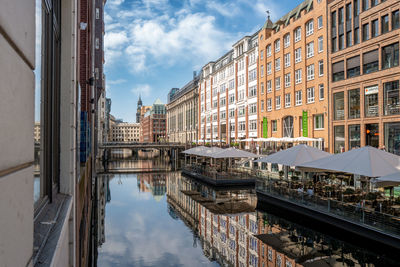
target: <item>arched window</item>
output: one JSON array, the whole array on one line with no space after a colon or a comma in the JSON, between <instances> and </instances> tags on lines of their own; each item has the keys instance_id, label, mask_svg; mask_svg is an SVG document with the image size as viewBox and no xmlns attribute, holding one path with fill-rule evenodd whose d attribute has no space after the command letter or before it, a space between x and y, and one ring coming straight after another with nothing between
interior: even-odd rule
<instances>
[{"instance_id":1,"label":"arched window","mask_svg":"<svg viewBox=\"0 0 400 267\"><path fill-rule=\"evenodd\" d=\"M288 116L283 119L283 136L285 137L289 137L293 138L294 137L293 132L293 116Z\"/></svg>"}]
</instances>

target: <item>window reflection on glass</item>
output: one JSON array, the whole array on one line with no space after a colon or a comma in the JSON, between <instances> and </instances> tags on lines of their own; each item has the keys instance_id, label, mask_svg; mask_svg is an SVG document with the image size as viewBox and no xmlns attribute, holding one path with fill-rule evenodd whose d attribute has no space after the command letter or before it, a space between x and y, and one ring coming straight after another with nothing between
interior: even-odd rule
<instances>
[{"instance_id":1,"label":"window reflection on glass","mask_svg":"<svg viewBox=\"0 0 400 267\"><path fill-rule=\"evenodd\" d=\"M41 118L40 114L41 106L40 107L41 99L41 47L42 17L41 15L42 11L42 0L36 0L36 39L35 72L34 70L35 78L35 111L34 136L34 200L35 203L40 197L40 172L41 142Z\"/></svg>"},{"instance_id":2,"label":"window reflection on glass","mask_svg":"<svg viewBox=\"0 0 400 267\"><path fill-rule=\"evenodd\" d=\"M400 122L396 122L392 123L385 123L384 125L384 129L385 147L388 152L400 155Z\"/></svg>"},{"instance_id":3,"label":"window reflection on glass","mask_svg":"<svg viewBox=\"0 0 400 267\"><path fill-rule=\"evenodd\" d=\"M368 117L374 117L378 116L379 107L378 106L378 92L374 93L367 93L366 91L365 98L365 116Z\"/></svg>"},{"instance_id":4,"label":"window reflection on glass","mask_svg":"<svg viewBox=\"0 0 400 267\"><path fill-rule=\"evenodd\" d=\"M345 141L344 130L344 126L342 125L338 126L334 126L334 153L341 153L345 151Z\"/></svg>"},{"instance_id":5,"label":"window reflection on glass","mask_svg":"<svg viewBox=\"0 0 400 267\"><path fill-rule=\"evenodd\" d=\"M337 120L343 120L344 118L344 92L339 92L334 94L334 119Z\"/></svg>"},{"instance_id":6,"label":"window reflection on glass","mask_svg":"<svg viewBox=\"0 0 400 267\"><path fill-rule=\"evenodd\" d=\"M390 82L384 83L384 115L393 115L400 114L400 98L399 81L394 81Z\"/></svg>"},{"instance_id":7,"label":"window reflection on glass","mask_svg":"<svg viewBox=\"0 0 400 267\"><path fill-rule=\"evenodd\" d=\"M349 146L349 150L353 149L354 148L359 148L360 146L360 125L356 124L358 125L350 125L348 126Z\"/></svg>"},{"instance_id":8,"label":"window reflection on glass","mask_svg":"<svg viewBox=\"0 0 400 267\"><path fill-rule=\"evenodd\" d=\"M396 44L389 45L382 48L382 68L385 69L394 67L399 66L399 45L398 43L394 43Z\"/></svg>"},{"instance_id":9,"label":"window reflection on glass","mask_svg":"<svg viewBox=\"0 0 400 267\"><path fill-rule=\"evenodd\" d=\"M349 113L348 115L349 119L359 118L360 116L360 93L359 89L348 90Z\"/></svg>"},{"instance_id":10,"label":"window reflection on glass","mask_svg":"<svg viewBox=\"0 0 400 267\"><path fill-rule=\"evenodd\" d=\"M379 124L367 124L365 125L366 133L365 131L366 137L366 145L378 148L379 146Z\"/></svg>"}]
</instances>

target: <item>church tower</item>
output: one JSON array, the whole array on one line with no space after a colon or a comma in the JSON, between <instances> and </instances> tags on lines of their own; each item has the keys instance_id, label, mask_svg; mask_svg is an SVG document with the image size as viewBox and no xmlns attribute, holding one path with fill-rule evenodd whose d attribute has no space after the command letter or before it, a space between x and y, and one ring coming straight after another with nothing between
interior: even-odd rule
<instances>
[{"instance_id":1,"label":"church tower","mask_svg":"<svg viewBox=\"0 0 400 267\"><path fill-rule=\"evenodd\" d=\"M140 123L141 112L142 104L143 106L140 94L139 97L137 105L136 121L136 123Z\"/></svg>"}]
</instances>

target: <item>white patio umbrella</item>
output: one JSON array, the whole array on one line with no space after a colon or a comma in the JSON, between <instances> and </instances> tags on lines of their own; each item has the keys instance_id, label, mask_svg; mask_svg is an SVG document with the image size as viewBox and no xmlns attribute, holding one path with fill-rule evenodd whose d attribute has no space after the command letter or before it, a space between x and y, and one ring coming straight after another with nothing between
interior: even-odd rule
<instances>
[{"instance_id":1,"label":"white patio umbrella","mask_svg":"<svg viewBox=\"0 0 400 267\"><path fill-rule=\"evenodd\" d=\"M258 155L242 150L237 149L233 147L225 149L224 148L223 150L211 156L213 158L255 158L259 157Z\"/></svg>"},{"instance_id":2,"label":"white patio umbrella","mask_svg":"<svg viewBox=\"0 0 400 267\"><path fill-rule=\"evenodd\" d=\"M376 178L371 181L378 187L387 187L396 186L400 185L400 172L398 172L391 174Z\"/></svg>"},{"instance_id":3,"label":"white patio umbrella","mask_svg":"<svg viewBox=\"0 0 400 267\"><path fill-rule=\"evenodd\" d=\"M400 171L400 157L396 155L375 148L370 146L366 146L361 148L352 150L339 154L337 154L317 160L304 163L298 166L303 167L317 169L355 174L371 177L379 177L395 173Z\"/></svg>"},{"instance_id":4,"label":"white patio umbrella","mask_svg":"<svg viewBox=\"0 0 400 267\"><path fill-rule=\"evenodd\" d=\"M203 146L198 146L193 148L191 148L183 151L180 153L189 154L194 154L199 152L205 149L207 149L207 147Z\"/></svg>"},{"instance_id":5,"label":"white patio umbrella","mask_svg":"<svg viewBox=\"0 0 400 267\"><path fill-rule=\"evenodd\" d=\"M212 155L224 150L224 149L217 147L205 147L204 149L200 151L195 153L194 155L205 157L211 157Z\"/></svg>"},{"instance_id":6,"label":"white patio umbrella","mask_svg":"<svg viewBox=\"0 0 400 267\"><path fill-rule=\"evenodd\" d=\"M240 140L243 141L250 142L255 141L255 138L248 138Z\"/></svg>"},{"instance_id":7,"label":"white patio umbrella","mask_svg":"<svg viewBox=\"0 0 400 267\"><path fill-rule=\"evenodd\" d=\"M294 138L294 141L301 142L316 141L320 140L318 139L306 137L301 136L303 137L298 137Z\"/></svg>"},{"instance_id":8,"label":"white patio umbrella","mask_svg":"<svg viewBox=\"0 0 400 267\"><path fill-rule=\"evenodd\" d=\"M280 138L272 137L268 137L270 138L266 138L265 141L270 142L278 142L283 140Z\"/></svg>"},{"instance_id":9,"label":"white patio umbrella","mask_svg":"<svg viewBox=\"0 0 400 267\"><path fill-rule=\"evenodd\" d=\"M274 153L266 157L264 157L255 161L256 162L272 163L281 164L287 166L297 166L306 162L323 158L330 156L331 154L328 153L316 148L302 144L291 147L291 148Z\"/></svg>"}]
</instances>

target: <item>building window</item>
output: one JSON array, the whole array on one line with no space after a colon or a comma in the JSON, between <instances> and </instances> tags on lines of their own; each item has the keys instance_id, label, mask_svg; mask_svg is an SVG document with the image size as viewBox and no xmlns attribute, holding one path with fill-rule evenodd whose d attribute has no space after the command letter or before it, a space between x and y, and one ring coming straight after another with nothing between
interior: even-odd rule
<instances>
[{"instance_id":1,"label":"building window","mask_svg":"<svg viewBox=\"0 0 400 267\"><path fill-rule=\"evenodd\" d=\"M319 75L320 77L324 75L324 67L323 60L320 60L318 63Z\"/></svg>"},{"instance_id":2,"label":"building window","mask_svg":"<svg viewBox=\"0 0 400 267\"><path fill-rule=\"evenodd\" d=\"M371 51L363 54L363 74L368 74L379 70L379 58L378 49Z\"/></svg>"},{"instance_id":3,"label":"building window","mask_svg":"<svg viewBox=\"0 0 400 267\"><path fill-rule=\"evenodd\" d=\"M99 19L100 17L100 13L99 8L96 8L96 16L95 14L96 19Z\"/></svg>"},{"instance_id":4,"label":"building window","mask_svg":"<svg viewBox=\"0 0 400 267\"><path fill-rule=\"evenodd\" d=\"M265 66L261 65L260 70L260 76L263 77L264 77L264 67ZM253 76L251 76L251 80L249 76L249 81L252 81L256 79L257 78L256 71L255 69L254 71L255 77ZM250 76L252 71L249 73Z\"/></svg>"},{"instance_id":5,"label":"building window","mask_svg":"<svg viewBox=\"0 0 400 267\"><path fill-rule=\"evenodd\" d=\"M276 101L275 105L275 109L278 110L281 108L281 96L277 96L275 99Z\"/></svg>"},{"instance_id":6,"label":"building window","mask_svg":"<svg viewBox=\"0 0 400 267\"><path fill-rule=\"evenodd\" d=\"M264 100L261 100L261 112L264 112Z\"/></svg>"},{"instance_id":7,"label":"building window","mask_svg":"<svg viewBox=\"0 0 400 267\"><path fill-rule=\"evenodd\" d=\"M321 16L319 16L317 20L318 22L318 29L321 29L323 26L323 17Z\"/></svg>"},{"instance_id":8,"label":"building window","mask_svg":"<svg viewBox=\"0 0 400 267\"><path fill-rule=\"evenodd\" d=\"M348 113L348 118L351 119L360 118L360 90L358 89L348 90L348 104L349 108Z\"/></svg>"},{"instance_id":9,"label":"building window","mask_svg":"<svg viewBox=\"0 0 400 267\"><path fill-rule=\"evenodd\" d=\"M314 87L310 87L312 88L307 88L307 103L314 103L315 99L315 91Z\"/></svg>"},{"instance_id":10,"label":"building window","mask_svg":"<svg viewBox=\"0 0 400 267\"><path fill-rule=\"evenodd\" d=\"M232 118L235 116L235 109L229 109L229 117Z\"/></svg>"},{"instance_id":11,"label":"building window","mask_svg":"<svg viewBox=\"0 0 400 267\"><path fill-rule=\"evenodd\" d=\"M220 106L222 106L222 107L226 105L226 98L224 97L220 99Z\"/></svg>"},{"instance_id":12,"label":"building window","mask_svg":"<svg viewBox=\"0 0 400 267\"><path fill-rule=\"evenodd\" d=\"M346 46L348 47L352 46L352 32L350 31L346 33Z\"/></svg>"},{"instance_id":13,"label":"building window","mask_svg":"<svg viewBox=\"0 0 400 267\"><path fill-rule=\"evenodd\" d=\"M324 98L324 84L319 84L319 100L323 100Z\"/></svg>"},{"instance_id":14,"label":"building window","mask_svg":"<svg viewBox=\"0 0 400 267\"><path fill-rule=\"evenodd\" d=\"M278 71L280 70L280 58L277 58L275 61L275 70Z\"/></svg>"},{"instance_id":15,"label":"building window","mask_svg":"<svg viewBox=\"0 0 400 267\"><path fill-rule=\"evenodd\" d=\"M267 83L267 93L273 92L272 91L272 80L268 80Z\"/></svg>"},{"instance_id":16,"label":"building window","mask_svg":"<svg viewBox=\"0 0 400 267\"><path fill-rule=\"evenodd\" d=\"M291 73L287 73L287 75L286 73L284 77L285 81L285 88L290 87L291 83Z\"/></svg>"},{"instance_id":17,"label":"building window","mask_svg":"<svg viewBox=\"0 0 400 267\"><path fill-rule=\"evenodd\" d=\"M271 45L268 45L266 48L267 53L267 57L270 57L272 53L271 52Z\"/></svg>"},{"instance_id":18,"label":"building window","mask_svg":"<svg viewBox=\"0 0 400 267\"><path fill-rule=\"evenodd\" d=\"M335 37L332 38L332 44L331 42L332 48L332 53L336 52L337 50L337 38Z\"/></svg>"},{"instance_id":19,"label":"building window","mask_svg":"<svg viewBox=\"0 0 400 267\"><path fill-rule=\"evenodd\" d=\"M397 11L392 12L392 30L394 30L400 28L400 14L399 10L395 10Z\"/></svg>"},{"instance_id":20,"label":"building window","mask_svg":"<svg viewBox=\"0 0 400 267\"><path fill-rule=\"evenodd\" d=\"M297 69L299 70L295 70L295 82L296 84L300 84L302 81L302 69Z\"/></svg>"},{"instance_id":21,"label":"building window","mask_svg":"<svg viewBox=\"0 0 400 267\"><path fill-rule=\"evenodd\" d=\"M286 137L293 137L293 116L288 116L283 119L283 136Z\"/></svg>"},{"instance_id":22,"label":"building window","mask_svg":"<svg viewBox=\"0 0 400 267\"><path fill-rule=\"evenodd\" d=\"M272 132L277 132L277 121L276 120L272 120L271 123ZM271 254L271 261L272 259L272 252Z\"/></svg>"},{"instance_id":23,"label":"building window","mask_svg":"<svg viewBox=\"0 0 400 267\"><path fill-rule=\"evenodd\" d=\"M275 48L275 52L279 52L280 50L280 39L276 40L274 44Z\"/></svg>"},{"instance_id":24,"label":"building window","mask_svg":"<svg viewBox=\"0 0 400 267\"><path fill-rule=\"evenodd\" d=\"M362 27L362 37L363 41L366 41L370 39L369 34L369 24L367 23L368 24L363 24Z\"/></svg>"},{"instance_id":25,"label":"building window","mask_svg":"<svg viewBox=\"0 0 400 267\"><path fill-rule=\"evenodd\" d=\"M314 56L314 42L311 42L307 44L306 47L307 58L310 58Z\"/></svg>"},{"instance_id":26,"label":"building window","mask_svg":"<svg viewBox=\"0 0 400 267\"><path fill-rule=\"evenodd\" d=\"M382 69L385 69L394 67L399 66L399 43L394 43L396 44L389 45L382 48Z\"/></svg>"},{"instance_id":27,"label":"building window","mask_svg":"<svg viewBox=\"0 0 400 267\"><path fill-rule=\"evenodd\" d=\"M395 122L393 123L385 123L384 126L384 140L385 146L388 152L398 155L400 155L400 122Z\"/></svg>"},{"instance_id":28,"label":"building window","mask_svg":"<svg viewBox=\"0 0 400 267\"><path fill-rule=\"evenodd\" d=\"M230 128L229 126L231 132L234 132L235 130L235 122L231 122L230 124Z\"/></svg>"},{"instance_id":29,"label":"building window","mask_svg":"<svg viewBox=\"0 0 400 267\"><path fill-rule=\"evenodd\" d=\"M350 78L355 77L360 75L360 56L357 56L347 59L347 77L345 78Z\"/></svg>"},{"instance_id":30,"label":"building window","mask_svg":"<svg viewBox=\"0 0 400 267\"><path fill-rule=\"evenodd\" d=\"M301 27L297 27L294 31L295 41L296 43L300 41L301 39Z\"/></svg>"},{"instance_id":31,"label":"building window","mask_svg":"<svg viewBox=\"0 0 400 267\"><path fill-rule=\"evenodd\" d=\"M338 61L340 62L333 63L332 66L332 80L333 82L343 80L344 78L344 61Z\"/></svg>"},{"instance_id":32,"label":"building window","mask_svg":"<svg viewBox=\"0 0 400 267\"><path fill-rule=\"evenodd\" d=\"M379 111L378 100L378 85L373 85L375 86L371 86L367 87L364 89L365 93L364 101L365 103L365 117L374 117L378 116Z\"/></svg>"},{"instance_id":33,"label":"building window","mask_svg":"<svg viewBox=\"0 0 400 267\"><path fill-rule=\"evenodd\" d=\"M384 83L384 90L383 94L384 100L384 115L395 115L400 114L400 98L399 81L391 81L393 82L388 82Z\"/></svg>"},{"instance_id":34,"label":"building window","mask_svg":"<svg viewBox=\"0 0 400 267\"><path fill-rule=\"evenodd\" d=\"M313 20L311 20L307 22L306 25L306 36L308 36L312 34L313 34L314 30Z\"/></svg>"},{"instance_id":35,"label":"building window","mask_svg":"<svg viewBox=\"0 0 400 267\"><path fill-rule=\"evenodd\" d=\"M377 5L378 5L378 0L371 0L371 7L373 7ZM386 0L381 0L382 2Z\"/></svg>"},{"instance_id":36,"label":"building window","mask_svg":"<svg viewBox=\"0 0 400 267\"><path fill-rule=\"evenodd\" d=\"M324 129L324 114L318 114L314 116L314 128L315 130L319 130Z\"/></svg>"},{"instance_id":37,"label":"building window","mask_svg":"<svg viewBox=\"0 0 400 267\"><path fill-rule=\"evenodd\" d=\"M344 111L344 91L336 93L333 94L334 114L334 120L343 120L345 112Z\"/></svg>"},{"instance_id":38,"label":"building window","mask_svg":"<svg viewBox=\"0 0 400 267\"><path fill-rule=\"evenodd\" d=\"M295 102L296 100L295 104L296 106L301 105L302 105L302 91L300 90L298 91L296 91L295 94Z\"/></svg>"},{"instance_id":39,"label":"building window","mask_svg":"<svg viewBox=\"0 0 400 267\"><path fill-rule=\"evenodd\" d=\"M243 132L244 131L246 130L246 125L245 121L240 121L239 124L239 131Z\"/></svg>"},{"instance_id":40,"label":"building window","mask_svg":"<svg viewBox=\"0 0 400 267\"><path fill-rule=\"evenodd\" d=\"M267 101L267 111L272 111L272 98L268 98Z\"/></svg>"},{"instance_id":41,"label":"building window","mask_svg":"<svg viewBox=\"0 0 400 267\"><path fill-rule=\"evenodd\" d=\"M249 129L252 131L256 131L257 129L257 120L250 120L249 123Z\"/></svg>"},{"instance_id":42,"label":"building window","mask_svg":"<svg viewBox=\"0 0 400 267\"><path fill-rule=\"evenodd\" d=\"M249 113L252 115L257 113L257 103L252 103L254 104L250 104L249 107Z\"/></svg>"},{"instance_id":43,"label":"building window","mask_svg":"<svg viewBox=\"0 0 400 267\"><path fill-rule=\"evenodd\" d=\"M249 82L253 81L257 79L257 70L255 69L251 70L249 72ZM264 75L264 67L262 64L261 69L261 77L265 76Z\"/></svg>"},{"instance_id":44,"label":"building window","mask_svg":"<svg viewBox=\"0 0 400 267\"><path fill-rule=\"evenodd\" d=\"M245 106L241 106L237 109L239 110L238 114L239 113L238 115L240 116L244 116L245 114Z\"/></svg>"},{"instance_id":45,"label":"building window","mask_svg":"<svg viewBox=\"0 0 400 267\"><path fill-rule=\"evenodd\" d=\"M371 38L376 37L379 35L379 26L378 19L374 20L370 23L372 24L371 27L371 35L373 37Z\"/></svg>"},{"instance_id":46,"label":"building window","mask_svg":"<svg viewBox=\"0 0 400 267\"><path fill-rule=\"evenodd\" d=\"M278 78L275 78L275 90L277 91L281 89L281 82L280 77L276 77Z\"/></svg>"},{"instance_id":47,"label":"building window","mask_svg":"<svg viewBox=\"0 0 400 267\"><path fill-rule=\"evenodd\" d=\"M284 55L284 60L285 68L290 67L290 63L291 65L290 60L290 53L288 53Z\"/></svg>"},{"instance_id":48,"label":"building window","mask_svg":"<svg viewBox=\"0 0 400 267\"><path fill-rule=\"evenodd\" d=\"M250 87L249 88L249 97L253 97L257 96L257 86L255 85Z\"/></svg>"},{"instance_id":49,"label":"building window","mask_svg":"<svg viewBox=\"0 0 400 267\"><path fill-rule=\"evenodd\" d=\"M345 135L344 126L342 125L338 126L334 126L334 153L343 153L345 148Z\"/></svg>"},{"instance_id":50,"label":"building window","mask_svg":"<svg viewBox=\"0 0 400 267\"><path fill-rule=\"evenodd\" d=\"M371 0L362 0L362 10L365 11L369 9L369 1Z\"/></svg>"},{"instance_id":51,"label":"building window","mask_svg":"<svg viewBox=\"0 0 400 267\"><path fill-rule=\"evenodd\" d=\"M297 63L301 62L301 48L297 48L295 51L295 63Z\"/></svg>"},{"instance_id":52,"label":"building window","mask_svg":"<svg viewBox=\"0 0 400 267\"><path fill-rule=\"evenodd\" d=\"M285 35L284 38L284 47L286 48L290 46L290 34L289 33Z\"/></svg>"},{"instance_id":53,"label":"building window","mask_svg":"<svg viewBox=\"0 0 400 267\"><path fill-rule=\"evenodd\" d=\"M315 69L314 64L310 64L312 65L307 66L307 81L313 80L315 75Z\"/></svg>"},{"instance_id":54,"label":"building window","mask_svg":"<svg viewBox=\"0 0 400 267\"><path fill-rule=\"evenodd\" d=\"M272 62L268 62L267 65L267 73L269 76L272 72Z\"/></svg>"},{"instance_id":55,"label":"building window","mask_svg":"<svg viewBox=\"0 0 400 267\"><path fill-rule=\"evenodd\" d=\"M291 105L291 95L292 94L288 93L286 94L285 95L285 107L290 107Z\"/></svg>"},{"instance_id":56,"label":"building window","mask_svg":"<svg viewBox=\"0 0 400 267\"><path fill-rule=\"evenodd\" d=\"M323 51L323 36L320 36L318 39L318 53L324 52Z\"/></svg>"},{"instance_id":57,"label":"building window","mask_svg":"<svg viewBox=\"0 0 400 267\"><path fill-rule=\"evenodd\" d=\"M95 48L98 49L99 49L100 44L99 43L99 38L96 38L95 41Z\"/></svg>"},{"instance_id":58,"label":"building window","mask_svg":"<svg viewBox=\"0 0 400 267\"><path fill-rule=\"evenodd\" d=\"M260 84L261 90L261 94L264 94L264 82L261 82Z\"/></svg>"},{"instance_id":59,"label":"building window","mask_svg":"<svg viewBox=\"0 0 400 267\"><path fill-rule=\"evenodd\" d=\"M230 104L234 103L235 99L235 94L230 94L229 97L229 104Z\"/></svg>"},{"instance_id":60,"label":"building window","mask_svg":"<svg viewBox=\"0 0 400 267\"><path fill-rule=\"evenodd\" d=\"M356 125L349 125L348 128L348 134L349 150L360 147L360 125L358 124L354 124Z\"/></svg>"}]
</instances>

